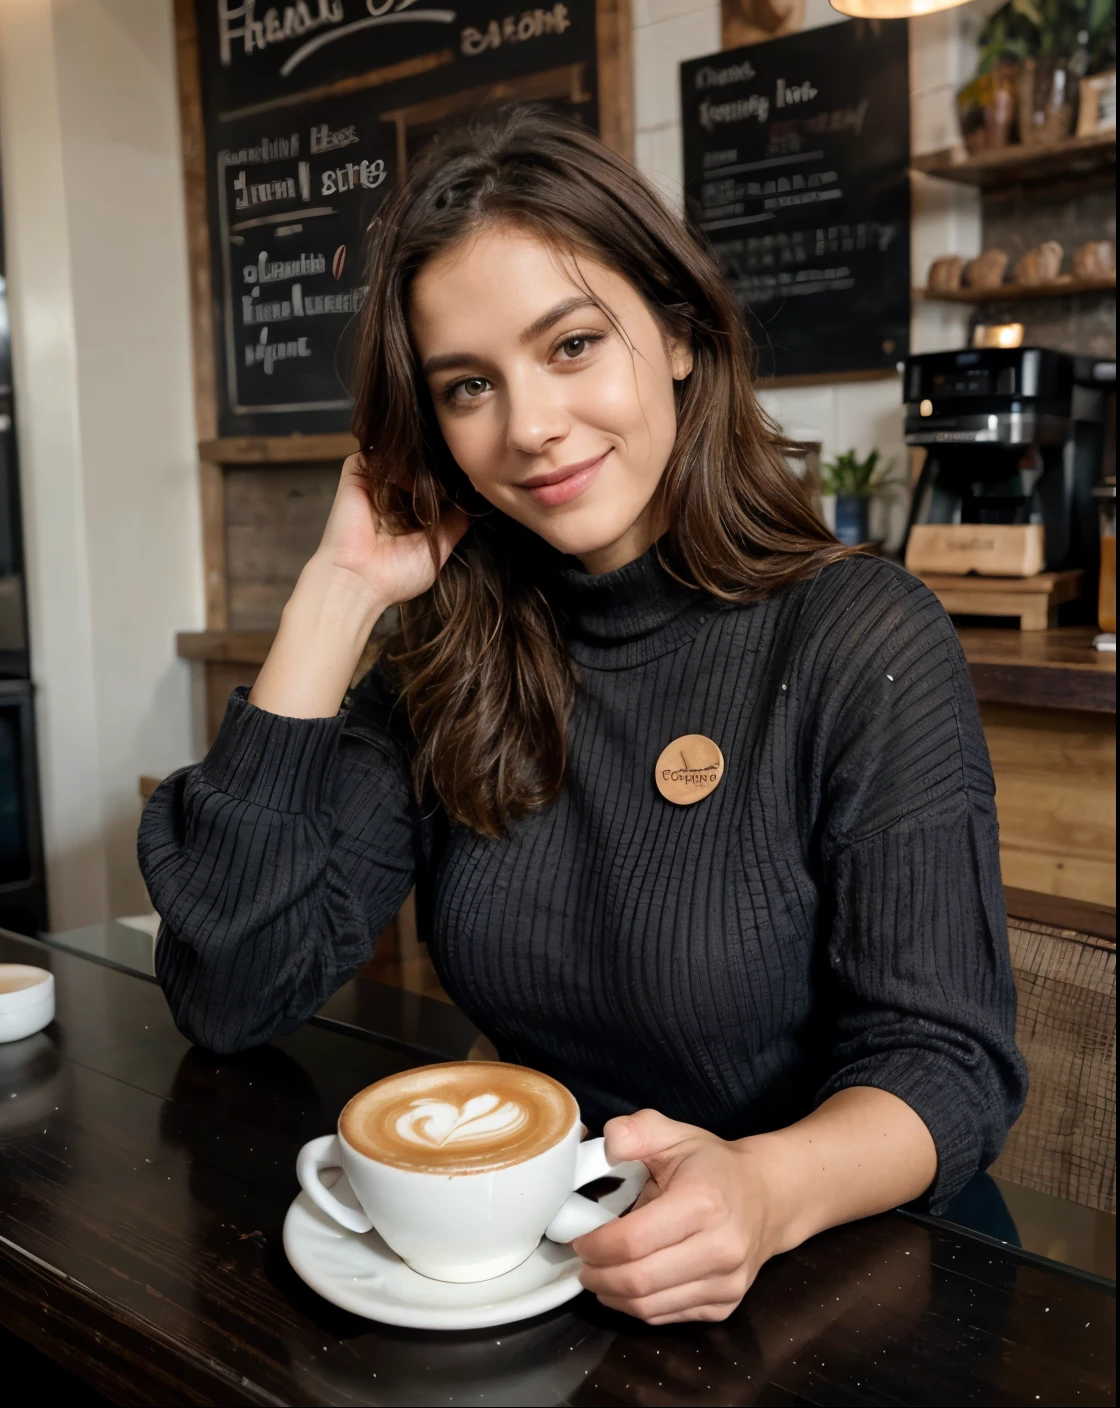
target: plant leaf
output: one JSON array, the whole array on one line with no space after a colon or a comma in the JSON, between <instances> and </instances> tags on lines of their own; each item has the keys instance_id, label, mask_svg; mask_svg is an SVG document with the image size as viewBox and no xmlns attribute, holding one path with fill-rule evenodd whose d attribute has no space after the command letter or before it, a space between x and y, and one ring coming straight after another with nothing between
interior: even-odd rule
<instances>
[{"instance_id":1,"label":"plant leaf","mask_svg":"<svg viewBox=\"0 0 1120 1408\"><path fill-rule=\"evenodd\" d=\"M1033 0L1011 0L1011 5L1015 12L1028 19L1035 27L1041 31L1047 28L1045 19Z\"/></svg>"}]
</instances>

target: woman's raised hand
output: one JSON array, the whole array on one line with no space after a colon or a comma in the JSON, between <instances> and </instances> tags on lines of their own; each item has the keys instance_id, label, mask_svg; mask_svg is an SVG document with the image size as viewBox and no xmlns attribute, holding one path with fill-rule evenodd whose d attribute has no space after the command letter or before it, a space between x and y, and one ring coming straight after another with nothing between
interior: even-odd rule
<instances>
[{"instance_id":1,"label":"woman's raised hand","mask_svg":"<svg viewBox=\"0 0 1120 1408\"><path fill-rule=\"evenodd\" d=\"M251 703L270 712L297 718L330 717L337 713L376 622L388 607L410 600L428 590L470 521L459 509L447 509L437 529L438 564L434 562L425 533L392 534L378 518L362 480L360 456L347 458L320 546L304 568L283 613L276 638L250 696Z\"/></svg>"},{"instance_id":2,"label":"woman's raised hand","mask_svg":"<svg viewBox=\"0 0 1120 1408\"><path fill-rule=\"evenodd\" d=\"M431 587L437 574L425 534L419 532L406 535L391 535L378 520L362 479L360 454L347 457L329 517L316 556L319 567L337 573L358 595L366 594L379 616L388 606L411 600ZM448 509L436 530L441 568L470 522L459 509Z\"/></svg>"}]
</instances>

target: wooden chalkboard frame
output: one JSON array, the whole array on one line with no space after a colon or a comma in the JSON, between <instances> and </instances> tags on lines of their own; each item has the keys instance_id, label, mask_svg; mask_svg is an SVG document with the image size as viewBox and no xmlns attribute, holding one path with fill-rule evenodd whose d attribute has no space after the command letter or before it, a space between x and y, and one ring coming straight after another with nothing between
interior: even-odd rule
<instances>
[{"instance_id":1,"label":"wooden chalkboard frame","mask_svg":"<svg viewBox=\"0 0 1120 1408\"><path fill-rule=\"evenodd\" d=\"M235 464L338 463L357 446L348 434L218 437L217 360L215 356L207 165L199 49L194 0L174 0L191 319L193 381L198 445L206 631L221 633L229 631L229 612L227 578L224 467ZM596 0L596 46L600 135L607 145L630 161L634 157L633 43L630 0ZM351 91L362 79L345 79L325 90L330 93Z\"/></svg>"}]
</instances>

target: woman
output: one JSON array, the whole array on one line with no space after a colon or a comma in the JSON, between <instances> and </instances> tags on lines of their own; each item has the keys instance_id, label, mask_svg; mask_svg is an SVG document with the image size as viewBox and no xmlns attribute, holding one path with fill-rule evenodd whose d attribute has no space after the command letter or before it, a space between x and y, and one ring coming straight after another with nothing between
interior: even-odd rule
<instances>
[{"instance_id":1,"label":"woman","mask_svg":"<svg viewBox=\"0 0 1120 1408\"><path fill-rule=\"evenodd\" d=\"M735 303L713 263L632 169L584 132L548 116L517 110L438 147L385 209L375 234L354 426L364 452L348 460L321 545L302 573L255 688L236 693L208 758L163 783L144 814L140 858L162 924L157 973L182 1032L218 1052L248 1047L302 1023L369 958L376 936L415 883L427 905L432 957L444 986L507 1058L546 1070L568 1085L616 1158L644 1158L654 1175L639 1210L579 1242L586 1284L605 1302L653 1322L726 1316L765 1260L823 1228L916 1199L938 1208L994 1157L1023 1100L989 764L965 665L953 629L933 597L897 566L841 548L808 507L751 389L749 344ZM654 766L666 746L691 734L719 746L724 775L683 806L658 790ZM403 630L343 710L344 696L375 621L401 603Z\"/></svg>"}]
</instances>

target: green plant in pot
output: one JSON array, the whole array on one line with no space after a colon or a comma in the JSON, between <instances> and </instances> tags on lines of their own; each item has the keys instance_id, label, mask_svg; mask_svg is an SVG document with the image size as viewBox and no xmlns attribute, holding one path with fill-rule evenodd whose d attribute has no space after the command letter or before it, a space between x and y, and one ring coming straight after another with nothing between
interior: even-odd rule
<instances>
[{"instance_id":1,"label":"green plant in pot","mask_svg":"<svg viewBox=\"0 0 1120 1408\"><path fill-rule=\"evenodd\" d=\"M1047 145L1062 140L1072 132L1080 79L1088 72L1115 64L1115 0L1009 0L989 18L980 34L976 75L958 96L962 130L969 149L1002 145L1010 139L1011 123L1006 99L1014 85L1019 140L1027 145Z\"/></svg>"},{"instance_id":2,"label":"green plant in pot","mask_svg":"<svg viewBox=\"0 0 1120 1408\"><path fill-rule=\"evenodd\" d=\"M888 476L889 466L880 467L881 455L876 449L861 459L854 448L822 463L821 470L823 493L835 496L835 533L840 542L848 546L858 546L870 539L870 506L875 494L891 482Z\"/></svg>"}]
</instances>

